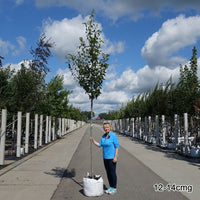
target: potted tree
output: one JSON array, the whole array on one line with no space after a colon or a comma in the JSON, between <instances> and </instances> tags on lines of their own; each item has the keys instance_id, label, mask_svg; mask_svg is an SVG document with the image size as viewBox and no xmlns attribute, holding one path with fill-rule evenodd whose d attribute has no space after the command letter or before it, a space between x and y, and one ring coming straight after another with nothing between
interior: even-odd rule
<instances>
[{"instance_id":1,"label":"potted tree","mask_svg":"<svg viewBox=\"0 0 200 200\"><path fill-rule=\"evenodd\" d=\"M91 108L90 131L90 137L93 137L92 126L93 104L94 99L97 99L101 92L103 80L105 79L106 71L108 67L107 60L108 62L109 55L103 52L101 47L103 42L101 34L102 33L98 25L94 20L95 14L94 9L89 16L89 20L84 23L85 27L86 39L80 37L80 44L76 54L68 54L66 57L69 68L72 73L73 77L77 80L79 84L85 91L88 95L91 103ZM91 159L90 174L87 178L90 185L87 185L87 187L91 185L91 195L86 193L87 196L98 196L98 194L92 194L96 191L92 191L92 187L94 190L93 184L96 184L97 179L96 181L93 171L92 147L92 146L90 141L90 161ZM102 185L103 188L103 182Z\"/></svg>"}]
</instances>

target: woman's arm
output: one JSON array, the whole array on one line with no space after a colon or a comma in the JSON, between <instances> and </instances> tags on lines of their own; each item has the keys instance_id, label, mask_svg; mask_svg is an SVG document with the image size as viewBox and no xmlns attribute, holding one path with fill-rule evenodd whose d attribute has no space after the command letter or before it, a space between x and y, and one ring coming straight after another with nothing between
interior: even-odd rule
<instances>
[{"instance_id":1,"label":"woman's arm","mask_svg":"<svg viewBox=\"0 0 200 200\"><path fill-rule=\"evenodd\" d=\"M113 160L114 164L115 163L117 162L118 152L119 149L117 147L115 150L115 156Z\"/></svg>"},{"instance_id":2,"label":"woman's arm","mask_svg":"<svg viewBox=\"0 0 200 200\"><path fill-rule=\"evenodd\" d=\"M90 137L90 141L98 147L99 147L99 143L96 141L95 140L93 137Z\"/></svg>"}]
</instances>

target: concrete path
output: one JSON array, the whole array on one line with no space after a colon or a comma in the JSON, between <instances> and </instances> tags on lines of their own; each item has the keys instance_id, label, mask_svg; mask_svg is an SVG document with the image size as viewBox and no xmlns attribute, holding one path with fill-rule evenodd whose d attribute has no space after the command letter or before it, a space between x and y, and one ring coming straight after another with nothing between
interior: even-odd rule
<instances>
[{"instance_id":1,"label":"concrete path","mask_svg":"<svg viewBox=\"0 0 200 200\"><path fill-rule=\"evenodd\" d=\"M5 173L0 176L0 199L9 200L35 200L44 199L42 200L83 199L88 199L83 193L83 184L82 180L85 173L90 170L90 154L89 127L86 126L71 133L43 150L23 161L17 167L13 166L8 166L14 169L0 170L0 173ZM130 138L118 135L120 146L119 157L117 166L118 184L118 193L113 196L105 194L100 197L93 197L89 199L102 199L151 200L166 200L170 199L183 200L189 199L194 200L199 200L199 185L200 175L199 171L200 163L191 161L183 158L172 153L168 153L158 148L135 141L131 141ZM101 149L93 146L93 155L94 173L102 175L105 187L107 187L108 183L103 164ZM177 185L193 185L193 193L167 191L159 192L155 192L153 185L157 183L165 186L169 183L174 183ZM93 130L94 136L98 141L103 133L102 126L94 125Z\"/></svg>"},{"instance_id":2,"label":"concrete path","mask_svg":"<svg viewBox=\"0 0 200 200\"><path fill-rule=\"evenodd\" d=\"M158 182L166 186L166 184L175 184L177 188L176 192L177 193L181 193L177 191L180 190L182 185L182 190L183 190L182 194L191 200L196 200L200 199L200 159L195 159L187 158L171 151L162 149L158 147L153 146L137 140L133 141L130 138L119 135L120 145L125 148L127 152L128 152L150 169L164 180L166 181L166 183L162 182ZM185 186L189 186L187 191ZM192 187L192 191L190 191Z\"/></svg>"},{"instance_id":3,"label":"concrete path","mask_svg":"<svg viewBox=\"0 0 200 200\"><path fill-rule=\"evenodd\" d=\"M186 200L187 198L180 193L172 192L155 192L153 185L157 183L162 183L165 185L168 183L156 174L148 167L147 167L140 161L130 153L126 151L126 147L133 143L128 138L124 138L119 135L119 142L123 141L122 145L120 144L119 158L117 166L118 182L118 192L116 195L112 196L105 194L100 197L92 197L92 199L115 199L120 200L124 199L129 200L161 200L159 199L166 200L172 199L181 200ZM90 149L88 141L89 141L89 129L87 129L85 135L73 157L66 171L66 172L52 198L52 200L69 199L89 199L83 193L83 183L82 181L84 173L85 172L89 171L90 164L89 153ZM103 164L102 155L101 149L94 146L93 150L94 168L95 174L101 174L104 180L104 188L108 187L108 183ZM94 137L98 140L100 139L102 134L103 134L102 127L95 125L93 129Z\"/></svg>"},{"instance_id":4,"label":"concrete path","mask_svg":"<svg viewBox=\"0 0 200 200\"><path fill-rule=\"evenodd\" d=\"M72 132L63 138L46 147L11 165L5 168L0 170L0 199L5 200L49 200L53 194L57 187L66 169L84 134L87 127L82 128Z\"/></svg>"}]
</instances>

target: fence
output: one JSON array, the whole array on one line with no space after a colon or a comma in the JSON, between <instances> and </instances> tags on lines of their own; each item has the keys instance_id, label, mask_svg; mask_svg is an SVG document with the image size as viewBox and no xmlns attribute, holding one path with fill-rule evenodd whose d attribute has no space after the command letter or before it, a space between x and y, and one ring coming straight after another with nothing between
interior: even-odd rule
<instances>
[{"instance_id":1,"label":"fence","mask_svg":"<svg viewBox=\"0 0 200 200\"><path fill-rule=\"evenodd\" d=\"M5 165L5 157L13 157L20 158L20 157L37 150L39 148L55 140L60 138L70 132L84 125L85 122L72 120L72 119L61 118L57 118L49 116L43 117L45 116L36 114L32 118L30 113L26 113L24 116L20 110L17 114L17 117L13 116L9 116L6 109L3 109L0 116L1 127L0 132L0 165Z\"/></svg>"},{"instance_id":2,"label":"fence","mask_svg":"<svg viewBox=\"0 0 200 200\"><path fill-rule=\"evenodd\" d=\"M124 135L156 145L162 148L173 149L178 153L182 154L186 156L198 158L200 157L200 132L199 119L191 116L189 118L187 113L184 113L184 116L178 116L176 113L174 116L174 120L166 119L166 116L162 115L161 117L157 116L154 119L150 116L143 119L140 117L128 119L111 120L113 131L117 132Z\"/></svg>"}]
</instances>

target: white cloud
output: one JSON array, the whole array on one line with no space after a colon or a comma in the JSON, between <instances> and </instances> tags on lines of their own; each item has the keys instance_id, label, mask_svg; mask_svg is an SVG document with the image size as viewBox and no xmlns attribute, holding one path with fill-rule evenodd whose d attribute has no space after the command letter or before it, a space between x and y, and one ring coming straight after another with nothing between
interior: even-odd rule
<instances>
[{"instance_id":1,"label":"white cloud","mask_svg":"<svg viewBox=\"0 0 200 200\"><path fill-rule=\"evenodd\" d=\"M17 38L17 42L19 46L12 54L15 56L19 55L20 52L25 49L26 41L26 39L24 37L20 36L18 37Z\"/></svg>"},{"instance_id":2,"label":"white cloud","mask_svg":"<svg viewBox=\"0 0 200 200\"><path fill-rule=\"evenodd\" d=\"M81 88L77 82L76 82L71 74L70 70L68 69L63 70L59 69L57 73L64 76L64 85L68 90L72 90L73 92L69 96L69 101L71 105L72 103L74 107L78 107L82 109L80 110L86 111L84 110L90 111L90 101L88 96L85 92L83 88ZM103 112L104 112L118 108L123 102L127 102L129 98L129 96L123 91L105 91L102 89L101 94L95 102L94 108L94 112L97 114ZM111 73L114 69L114 67L110 67L109 70Z\"/></svg>"},{"instance_id":3,"label":"white cloud","mask_svg":"<svg viewBox=\"0 0 200 200\"><path fill-rule=\"evenodd\" d=\"M179 71L179 67L175 68L176 69L171 69L164 67L159 66L153 69L149 68L149 66L145 66L136 72L135 72L130 68L126 69L119 78L115 80L111 80L110 82L106 82L104 90L109 91L114 91L118 92L121 91L125 92L129 97L134 96L134 94L140 93L152 88L155 87L156 84L159 80L159 83L166 83L167 80L172 76L174 82L178 81Z\"/></svg>"},{"instance_id":4,"label":"white cloud","mask_svg":"<svg viewBox=\"0 0 200 200\"><path fill-rule=\"evenodd\" d=\"M11 70L14 70L15 72L15 74L18 70L22 69L21 68L22 63L26 68L29 68L31 60L24 60L16 64L12 63L6 64L5 67L10 66Z\"/></svg>"},{"instance_id":5,"label":"white cloud","mask_svg":"<svg viewBox=\"0 0 200 200\"><path fill-rule=\"evenodd\" d=\"M134 95L148 90L149 89L154 88L158 81L161 83L165 83L172 75L173 82L177 82L179 75L179 67L175 68L176 69L171 69L161 66L153 69L145 65L144 67L135 72L130 68L128 68L122 73L120 77L113 76L113 79L106 79L104 87L101 94L95 102L94 107L94 112L97 114L111 110L116 110L120 108L123 103L127 103ZM78 84L73 78L70 71L68 69L64 70L59 70L58 73L64 75L64 84L67 89L73 90L73 93L69 95L69 101L73 106L81 108L81 110L90 110L90 101L87 94L85 92ZM116 69L112 65L110 68L110 72Z\"/></svg>"},{"instance_id":6,"label":"white cloud","mask_svg":"<svg viewBox=\"0 0 200 200\"><path fill-rule=\"evenodd\" d=\"M86 20L80 15L72 19L68 19L66 18L60 21L53 21L50 19L44 22L43 27L44 32L47 37L47 38L51 38L51 40L56 43L55 44L54 51L56 55L63 59L68 53L72 53L75 52L79 44L79 37L84 37L84 27L83 22Z\"/></svg>"},{"instance_id":7,"label":"white cloud","mask_svg":"<svg viewBox=\"0 0 200 200\"><path fill-rule=\"evenodd\" d=\"M124 50L125 42L120 41L118 42L111 42L108 40L104 39L104 45L101 46L104 48L105 52L109 54L113 54L113 55L115 54L124 52Z\"/></svg>"},{"instance_id":8,"label":"white cloud","mask_svg":"<svg viewBox=\"0 0 200 200\"><path fill-rule=\"evenodd\" d=\"M17 0L15 1L16 5L20 5L23 4L24 0Z\"/></svg>"},{"instance_id":9,"label":"white cloud","mask_svg":"<svg viewBox=\"0 0 200 200\"><path fill-rule=\"evenodd\" d=\"M11 54L15 56L18 55L19 55L20 52L25 49L26 39L24 37L20 36L16 38L18 45L18 47L17 47L8 41L3 41L0 37L0 54L3 55L8 55L9 53L13 53Z\"/></svg>"},{"instance_id":10,"label":"white cloud","mask_svg":"<svg viewBox=\"0 0 200 200\"><path fill-rule=\"evenodd\" d=\"M55 43L54 52L56 55L62 59L64 59L67 54L70 53L75 53L76 50L80 43L78 42L80 42L79 38L81 37L86 38L85 31L85 26L86 25L82 24L88 20L88 16L84 18L80 15L78 15L78 16L71 19L66 18L60 21L55 20L55 21L51 20L50 18L43 23L43 31L47 37L47 38L51 38L52 42L54 42ZM121 41L117 42L112 42L107 39L103 33L102 32L102 37L104 41L104 45L102 45L103 50L107 53L112 54L120 53L124 51L124 47L125 43ZM97 23L100 30L102 30L101 24Z\"/></svg>"},{"instance_id":11,"label":"white cloud","mask_svg":"<svg viewBox=\"0 0 200 200\"><path fill-rule=\"evenodd\" d=\"M57 75L58 74L62 76L64 76L64 85L67 89L72 90L76 87L78 86L77 80L76 82L72 75L69 69L65 69L65 70L60 69L57 71Z\"/></svg>"},{"instance_id":12,"label":"white cloud","mask_svg":"<svg viewBox=\"0 0 200 200\"><path fill-rule=\"evenodd\" d=\"M115 78L117 73L116 74L115 66L111 65L110 65L107 70L106 73L106 77L105 78L106 80L110 80Z\"/></svg>"},{"instance_id":13,"label":"white cloud","mask_svg":"<svg viewBox=\"0 0 200 200\"><path fill-rule=\"evenodd\" d=\"M14 49L14 45L13 45L8 41L3 41L0 37L0 54L3 55L7 55L9 52L10 51Z\"/></svg>"},{"instance_id":14,"label":"white cloud","mask_svg":"<svg viewBox=\"0 0 200 200\"><path fill-rule=\"evenodd\" d=\"M78 0L74 1L68 0L35 0L36 2L36 6L40 7L51 6L64 6L78 10L79 12L86 13L91 12L92 9L100 13L104 16L106 16L113 20L116 20L122 17L127 16L134 20L136 20L144 16L144 12L146 11L150 11L149 13L157 14L162 11L166 8L167 9L171 8L174 11L182 11L189 8L189 9L193 9L198 11L200 8L200 1L198 0L189 0L191 1L185 0L156 0L152 1L142 0L122 0L124 1L118 0L107 1L103 0L86 0L88 1Z\"/></svg>"},{"instance_id":15,"label":"white cloud","mask_svg":"<svg viewBox=\"0 0 200 200\"><path fill-rule=\"evenodd\" d=\"M181 49L189 45L195 44L200 37L200 16L188 17L187 19L185 16L181 15L173 19L168 20L165 22L163 24L159 31L153 34L146 42L143 48L142 49L142 56L146 59L147 63L150 67L154 67L159 65L164 66L171 68L177 67L177 65L181 64L186 62L186 59L182 57L178 56L173 56L173 54L178 52Z\"/></svg>"},{"instance_id":16,"label":"white cloud","mask_svg":"<svg viewBox=\"0 0 200 200\"><path fill-rule=\"evenodd\" d=\"M102 90L102 93L97 100L97 103L102 104L123 104L121 103L126 102L130 99L129 98L126 92L124 91L106 91Z\"/></svg>"}]
</instances>

